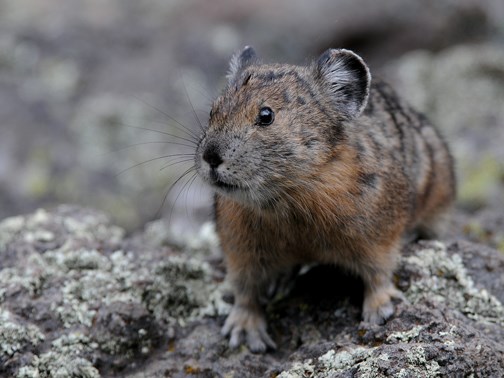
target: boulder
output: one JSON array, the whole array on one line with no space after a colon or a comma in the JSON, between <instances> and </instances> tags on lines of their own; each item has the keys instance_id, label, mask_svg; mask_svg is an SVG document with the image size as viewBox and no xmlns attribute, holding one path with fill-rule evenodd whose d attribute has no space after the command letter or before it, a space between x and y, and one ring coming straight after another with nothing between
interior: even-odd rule
<instances>
[{"instance_id":1,"label":"boulder","mask_svg":"<svg viewBox=\"0 0 504 378\"><path fill-rule=\"evenodd\" d=\"M504 256L494 249L458 238L444 241L422 241L405 246L395 277L396 285L404 292L407 302L396 303L396 313L385 325L377 326L361 323L362 282L334 267L316 266L304 269L292 283L290 290L276 296L266 308L271 334L278 345L278 350L262 355L251 354L245 347L230 351L219 332L231 304L223 277L224 270L212 224L206 224L193 237L178 235L177 248L170 247L173 234L164 220L148 224L144 231L128 236L101 212L72 206L60 207L5 219L0 224L0 376L19 377L186 377L266 377L427 376L504 376Z\"/></svg>"}]
</instances>

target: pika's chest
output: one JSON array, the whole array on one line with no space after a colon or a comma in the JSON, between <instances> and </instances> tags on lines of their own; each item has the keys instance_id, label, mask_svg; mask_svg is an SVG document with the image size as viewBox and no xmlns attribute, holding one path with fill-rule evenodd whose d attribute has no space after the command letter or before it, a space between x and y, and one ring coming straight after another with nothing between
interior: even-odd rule
<instances>
[{"instance_id":1,"label":"pika's chest","mask_svg":"<svg viewBox=\"0 0 504 378\"><path fill-rule=\"evenodd\" d=\"M352 237L350 229L345 225L345 221L329 221L325 223L313 219L310 215L282 217L279 213L266 216L243 212L236 208L231 211L225 211L225 206L220 208L217 218L217 228L224 254L239 254L272 261L276 261L280 264L293 264L302 263L332 261L336 250L350 250L360 236Z\"/></svg>"}]
</instances>

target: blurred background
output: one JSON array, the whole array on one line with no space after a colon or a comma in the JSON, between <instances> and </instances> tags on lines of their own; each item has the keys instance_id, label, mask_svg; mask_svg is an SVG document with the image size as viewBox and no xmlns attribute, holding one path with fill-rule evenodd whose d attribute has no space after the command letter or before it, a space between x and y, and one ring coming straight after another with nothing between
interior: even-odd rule
<instances>
[{"instance_id":1,"label":"blurred background","mask_svg":"<svg viewBox=\"0 0 504 378\"><path fill-rule=\"evenodd\" d=\"M460 183L459 208L470 213L491 209L504 215L504 0L326 0L312 1L292 0L235 2L230 0L199 1L189 0L0 0L0 218L62 203L75 203L104 210L114 217L114 221L131 231L139 228L148 221L162 216L192 227L210 215L210 197L205 187L189 173L171 192L167 190L192 164L190 154L194 151L192 133L199 133L199 122L206 124L211 100L225 84L224 78L230 56L245 45L253 45L266 62L307 63L329 47L342 47L356 51L369 63L372 73L386 78L408 100L427 115L444 133L457 160L457 171Z\"/></svg>"}]
</instances>

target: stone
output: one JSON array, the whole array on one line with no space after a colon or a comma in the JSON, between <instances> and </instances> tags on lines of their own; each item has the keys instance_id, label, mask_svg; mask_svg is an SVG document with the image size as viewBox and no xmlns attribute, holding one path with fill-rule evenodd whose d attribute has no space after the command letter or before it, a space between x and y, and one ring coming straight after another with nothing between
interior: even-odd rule
<instances>
[{"instance_id":1,"label":"stone","mask_svg":"<svg viewBox=\"0 0 504 378\"><path fill-rule=\"evenodd\" d=\"M0 376L24 377L183 377L187 376L294 377L362 377L459 376L502 376L504 372L504 256L490 247L458 238L442 241L420 241L406 246L394 278L398 288L404 292L407 302L396 303L396 314L382 327L360 322L363 283L335 267L313 266L302 270L291 285L291 290L276 297L266 308L271 333L279 349L263 355L252 354L245 347L231 351L219 331L230 307L223 275L224 270L211 225L207 224L191 237L177 238L177 248L168 247L173 233L159 221L149 224L144 231L128 236L102 212L71 206L61 206L0 221Z\"/></svg>"}]
</instances>

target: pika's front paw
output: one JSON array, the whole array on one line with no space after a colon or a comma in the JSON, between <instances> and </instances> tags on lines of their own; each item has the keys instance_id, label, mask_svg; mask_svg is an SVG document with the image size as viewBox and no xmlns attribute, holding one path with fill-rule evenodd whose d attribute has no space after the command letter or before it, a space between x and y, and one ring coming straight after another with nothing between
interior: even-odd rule
<instances>
[{"instance_id":1,"label":"pika's front paw","mask_svg":"<svg viewBox=\"0 0 504 378\"><path fill-rule=\"evenodd\" d=\"M363 321L372 324L384 324L394 313L394 305L392 302L392 298L394 298L406 301L404 294L395 288L395 287L392 286L374 291L365 295L363 307Z\"/></svg>"},{"instance_id":2,"label":"pika's front paw","mask_svg":"<svg viewBox=\"0 0 504 378\"><path fill-rule=\"evenodd\" d=\"M230 335L229 347L234 349L243 343L243 336L245 335L247 347L254 353L264 353L268 347L272 349L276 349L276 345L266 331L266 322L264 318L260 313L235 305L232 309L222 329L222 334L226 336Z\"/></svg>"}]
</instances>

